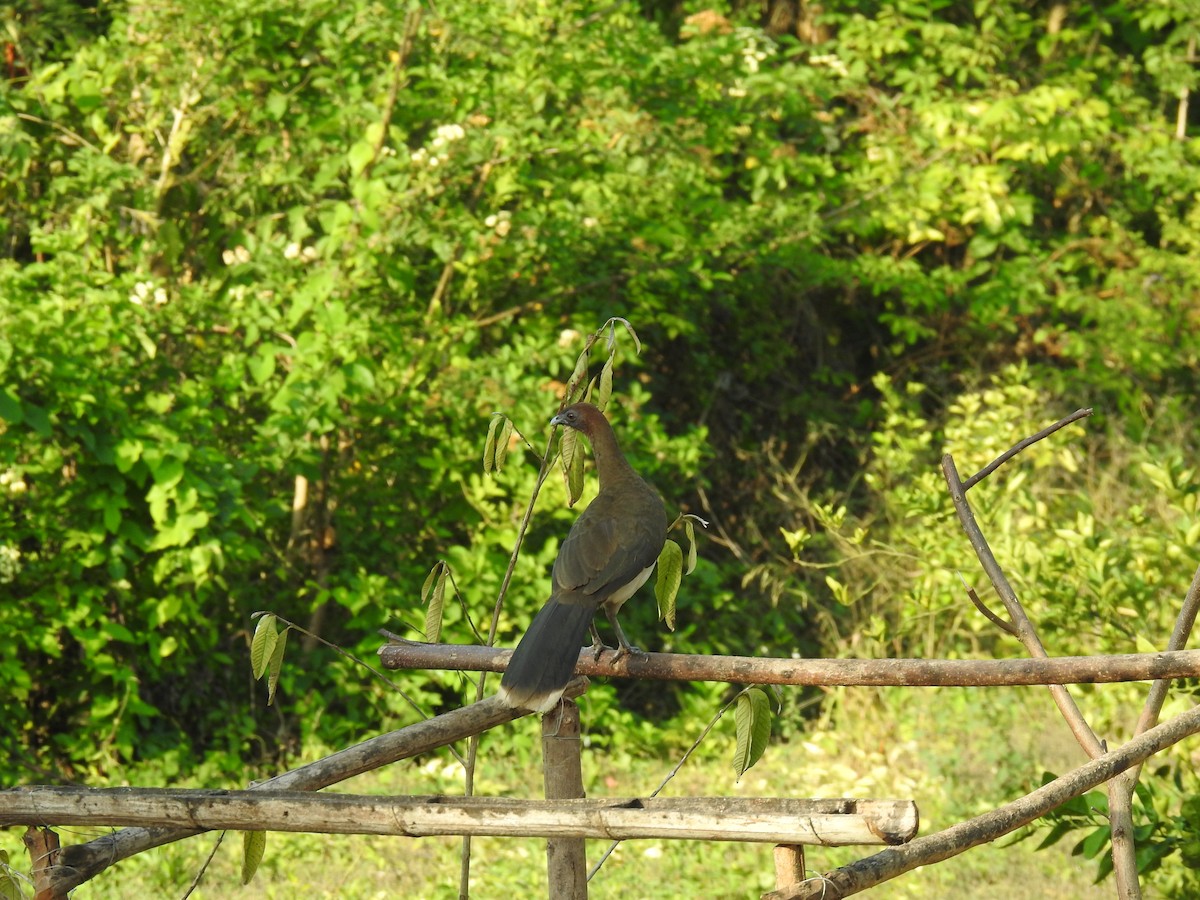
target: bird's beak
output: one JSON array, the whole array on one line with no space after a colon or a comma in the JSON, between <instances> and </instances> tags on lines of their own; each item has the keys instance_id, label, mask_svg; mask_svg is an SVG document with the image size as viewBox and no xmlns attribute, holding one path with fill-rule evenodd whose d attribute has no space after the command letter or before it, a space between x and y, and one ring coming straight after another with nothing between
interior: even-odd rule
<instances>
[{"instance_id":1,"label":"bird's beak","mask_svg":"<svg viewBox=\"0 0 1200 900\"><path fill-rule=\"evenodd\" d=\"M557 414L550 419L550 424L552 425L561 426L566 424L562 418L561 414Z\"/></svg>"}]
</instances>

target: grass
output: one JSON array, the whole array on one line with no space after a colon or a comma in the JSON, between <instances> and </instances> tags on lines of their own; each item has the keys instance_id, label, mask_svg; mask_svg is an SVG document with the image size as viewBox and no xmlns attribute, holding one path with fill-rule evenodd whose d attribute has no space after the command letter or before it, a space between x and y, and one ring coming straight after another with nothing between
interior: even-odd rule
<instances>
[{"instance_id":1,"label":"grass","mask_svg":"<svg viewBox=\"0 0 1200 900\"><path fill-rule=\"evenodd\" d=\"M1042 690L888 689L837 694L838 731L821 728L773 743L763 760L736 784L731 766L733 721L724 721L663 793L668 796L899 797L917 800L924 835L991 808L1039 784L1043 768L1060 772L1082 760ZM194 898L456 898L461 840L272 834L261 869L250 886L240 886L241 837L227 835ZM642 898L750 898L774 887L772 849L765 845L646 840L622 843L590 885L591 900ZM876 890L877 897L938 900L962 897L1083 900L1112 896L1112 884L1093 885L1094 863L1069 855L1070 839L1046 851L1034 852L1037 838L1008 846L1008 839L910 873ZM130 897L183 897L218 837L209 835L154 850L112 868L73 893L75 900L126 900ZM472 896L480 898L538 897L546 894L544 841L478 837L473 847ZM484 739L478 793L536 796L542 780L531 748L538 726L528 719ZM590 796L643 796L654 790L680 751L627 747L615 754L585 749L585 782ZM417 794L461 792L460 769L446 755L406 763L347 782L343 790L356 793ZM811 873L823 871L872 852L870 848L809 848L806 861ZM18 866L27 865L17 828L0 833L0 846ZM662 734L664 746L686 746L703 722L684 732ZM97 831L59 829L64 844L85 840ZM588 842L589 863L599 858L607 843Z\"/></svg>"}]
</instances>

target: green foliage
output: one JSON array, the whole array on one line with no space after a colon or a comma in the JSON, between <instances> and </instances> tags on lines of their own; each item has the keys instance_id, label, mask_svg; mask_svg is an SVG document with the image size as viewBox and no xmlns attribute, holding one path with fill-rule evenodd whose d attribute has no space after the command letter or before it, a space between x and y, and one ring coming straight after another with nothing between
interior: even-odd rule
<instances>
[{"instance_id":1,"label":"green foliage","mask_svg":"<svg viewBox=\"0 0 1200 900\"><path fill-rule=\"evenodd\" d=\"M1134 833L1138 873L1165 898L1193 897L1200 884L1200 798L1195 793L1197 786L1195 776L1167 766L1161 766L1137 784L1134 807ZM1048 830L1038 847L1040 851L1067 837L1074 838L1071 854L1095 862L1097 883L1111 874L1113 868L1110 854L1111 834L1107 819L1107 795L1095 791L1070 801L1046 816L1042 823ZM1181 866L1165 865L1177 852ZM1043 783L1053 779L1053 774L1044 773Z\"/></svg>"}]
</instances>

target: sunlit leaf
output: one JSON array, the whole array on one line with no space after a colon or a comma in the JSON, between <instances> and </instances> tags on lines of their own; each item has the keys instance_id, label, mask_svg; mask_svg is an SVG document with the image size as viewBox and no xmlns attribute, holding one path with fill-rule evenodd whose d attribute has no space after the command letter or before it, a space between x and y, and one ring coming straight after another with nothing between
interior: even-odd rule
<instances>
[{"instance_id":1,"label":"sunlit leaf","mask_svg":"<svg viewBox=\"0 0 1200 900\"><path fill-rule=\"evenodd\" d=\"M496 437L500 422L503 417L496 415L491 418L486 438L483 454L483 470L485 474L491 473L496 466L495 458L496 454Z\"/></svg>"},{"instance_id":2,"label":"sunlit leaf","mask_svg":"<svg viewBox=\"0 0 1200 900\"><path fill-rule=\"evenodd\" d=\"M248 884L254 877L264 856L266 843L266 831L243 832L243 857L241 873L241 880L243 885Z\"/></svg>"},{"instance_id":3,"label":"sunlit leaf","mask_svg":"<svg viewBox=\"0 0 1200 900\"><path fill-rule=\"evenodd\" d=\"M735 712L736 736L736 744L734 760L734 768L738 779L761 758L769 742L773 716L768 695L759 688L750 688L738 696Z\"/></svg>"},{"instance_id":4,"label":"sunlit leaf","mask_svg":"<svg viewBox=\"0 0 1200 900\"><path fill-rule=\"evenodd\" d=\"M439 561L431 570L422 588L421 595L422 604L426 606L424 634L426 642L435 643L440 639L444 610L444 601L445 585L448 575L448 568L444 561Z\"/></svg>"},{"instance_id":5,"label":"sunlit leaf","mask_svg":"<svg viewBox=\"0 0 1200 900\"><path fill-rule=\"evenodd\" d=\"M683 570L683 555L679 546L674 540L667 540L658 558L655 591L660 618L671 631L675 629L676 600Z\"/></svg>"},{"instance_id":6,"label":"sunlit leaf","mask_svg":"<svg viewBox=\"0 0 1200 900\"><path fill-rule=\"evenodd\" d=\"M276 627L276 617L270 613L259 618L251 643L250 654L253 676L257 679L263 677L278 640L278 633Z\"/></svg>"},{"instance_id":7,"label":"sunlit leaf","mask_svg":"<svg viewBox=\"0 0 1200 900\"><path fill-rule=\"evenodd\" d=\"M277 688L287 641L288 628L281 632L272 652L267 666L268 688L268 707L272 704Z\"/></svg>"}]
</instances>

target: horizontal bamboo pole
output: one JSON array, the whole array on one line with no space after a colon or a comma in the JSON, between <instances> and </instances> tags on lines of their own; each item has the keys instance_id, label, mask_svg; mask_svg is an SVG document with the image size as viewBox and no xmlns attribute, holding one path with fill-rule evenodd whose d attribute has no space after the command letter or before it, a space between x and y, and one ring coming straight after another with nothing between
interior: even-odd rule
<instances>
[{"instance_id":1,"label":"horizontal bamboo pole","mask_svg":"<svg viewBox=\"0 0 1200 900\"><path fill-rule=\"evenodd\" d=\"M831 686L1001 686L1146 681L1169 678L1200 677L1200 650L1117 655L987 660L911 659L805 659L696 655L657 653L627 654L614 663L612 650L605 650L598 660L584 647L576 667L577 675L630 677L646 679L711 681L740 683ZM394 640L378 650L385 669L438 669L503 672L512 652L478 645L429 644Z\"/></svg>"},{"instance_id":2,"label":"horizontal bamboo pole","mask_svg":"<svg viewBox=\"0 0 1200 900\"><path fill-rule=\"evenodd\" d=\"M912 839L918 828L918 812L912 800L705 798L535 800L479 797L402 797L288 792L123 788L100 789L33 786L0 791L0 828L15 825L181 827L200 830L272 831L409 836L476 835L560 838L575 837L621 840L646 838L826 845L902 844Z\"/></svg>"},{"instance_id":3,"label":"horizontal bamboo pole","mask_svg":"<svg viewBox=\"0 0 1200 900\"><path fill-rule=\"evenodd\" d=\"M252 791L315 791L389 764L425 753L528 714L507 708L493 695L484 700L367 740L316 761L257 783ZM51 875L52 888L62 893L72 890L113 864L143 851L201 833L204 829L188 826L184 820L173 820L165 827L131 827L100 836L86 843L61 848ZM586 690L586 679L576 679L566 689L564 696L571 699Z\"/></svg>"}]
</instances>

